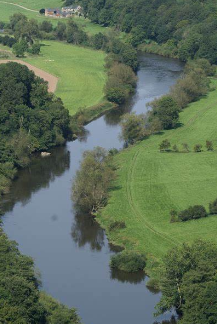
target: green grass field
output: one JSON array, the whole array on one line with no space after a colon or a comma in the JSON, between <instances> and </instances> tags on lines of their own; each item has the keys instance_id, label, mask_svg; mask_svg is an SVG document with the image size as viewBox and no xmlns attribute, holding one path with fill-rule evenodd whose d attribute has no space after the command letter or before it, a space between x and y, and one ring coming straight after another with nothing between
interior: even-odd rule
<instances>
[{"instance_id":1,"label":"green grass field","mask_svg":"<svg viewBox=\"0 0 217 324\"><path fill-rule=\"evenodd\" d=\"M38 1L28 0L16 1L6 0L2 2L0 0L0 21L7 22L9 21L10 16L16 13L21 13L25 15L30 19L35 18L39 23L46 19L50 21L55 27L60 19L58 19L45 17L44 15L40 15L39 12L35 12L29 11L19 7L10 3L16 3L27 8L34 10L40 10L41 8L54 7L62 7L64 2L57 0L48 0L44 1L40 0ZM92 35L99 33L99 32L106 33L108 32L109 28L104 28L97 24L92 23L90 20L75 16L74 19L77 24L85 31L89 34ZM68 19L63 19L65 20L60 20L65 22Z\"/></svg>"},{"instance_id":2,"label":"green grass field","mask_svg":"<svg viewBox=\"0 0 217 324\"><path fill-rule=\"evenodd\" d=\"M217 90L209 93L207 97L190 105L181 114L180 118L182 126L174 130L166 131L162 134L152 136L136 145L125 150L116 156L115 160L118 166L118 176L115 190L111 194L110 202L98 218L101 224L106 228L113 220L121 220L126 222L126 229L108 234L112 242L124 246L129 249L146 252L149 256L149 260L156 260L160 261L167 251L171 248L185 242L191 242L196 239L211 240L217 242L217 216L208 217L204 219L179 223L170 223L170 213L171 209L183 210L190 205L201 204L208 208L209 202L217 198ZM169 139L172 145L177 144L181 150L183 143L189 143L191 153L159 153L159 143L164 139ZM205 146L206 140L212 140L216 149L212 152L207 152ZM193 153L194 144L203 143L203 153ZM216 79L213 84L217 85Z\"/></svg>"},{"instance_id":3,"label":"green grass field","mask_svg":"<svg viewBox=\"0 0 217 324\"><path fill-rule=\"evenodd\" d=\"M104 64L105 54L102 52L53 41L46 41L42 47L42 54L39 56L30 56L23 60L58 77L59 79L56 95L63 100L65 107L69 109L71 116L81 107L89 107L101 102L104 96L103 91L106 78L106 72L104 68Z\"/></svg>"}]
</instances>

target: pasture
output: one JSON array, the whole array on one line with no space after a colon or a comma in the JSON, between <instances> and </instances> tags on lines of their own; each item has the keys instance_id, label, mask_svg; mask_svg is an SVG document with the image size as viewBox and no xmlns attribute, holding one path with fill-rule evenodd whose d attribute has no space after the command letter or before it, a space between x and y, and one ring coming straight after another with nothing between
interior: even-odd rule
<instances>
[{"instance_id":1,"label":"pasture","mask_svg":"<svg viewBox=\"0 0 217 324\"><path fill-rule=\"evenodd\" d=\"M174 209L180 211L192 205L203 205L208 209L209 202L217 199L217 91L215 90L197 102L190 104L180 115L181 126L176 129L163 132L159 135L154 135L136 145L124 150L114 158L118 168L118 175L115 186L115 190L111 192L111 197L107 206L98 217L99 222L107 229L110 223L114 221L125 221L127 228L109 233L110 240L114 243L136 251L145 252L149 255L149 273L154 264L150 260L161 262L162 258L169 249L186 242L190 243L197 239L211 240L217 243L217 216L210 216L203 219L184 222L170 223L170 211ZM180 148L180 153L169 152L164 154L159 151L159 145L164 139L168 139L172 146L176 144ZM208 152L205 146L206 140L213 140L214 152ZM203 144L203 152L195 153L193 149L195 144ZM182 153L182 143L187 143L190 148L190 153ZM216 79L213 85L217 85Z\"/></svg>"},{"instance_id":2,"label":"pasture","mask_svg":"<svg viewBox=\"0 0 217 324\"><path fill-rule=\"evenodd\" d=\"M56 95L62 99L65 107L69 109L71 116L81 108L89 107L99 103L103 100L104 94L104 85L106 81L106 73L104 65L105 54L102 52L54 41L46 41L42 47L40 56L30 56L24 59L24 61L49 73L59 78L56 93Z\"/></svg>"},{"instance_id":3,"label":"pasture","mask_svg":"<svg viewBox=\"0 0 217 324\"><path fill-rule=\"evenodd\" d=\"M58 7L58 8L63 6L63 2L58 0L35 1L31 0L24 0L17 2L9 0L0 1L0 21L4 22L8 22L10 17L11 16L16 13L21 13L25 15L30 19L35 19L39 22L42 22L44 20L49 20L55 27L59 21L67 22L67 19L58 19L45 17L44 15L40 15L38 11L42 8L53 7ZM90 35L94 35L100 32L104 33L108 32L109 28L104 28L97 24L92 23L89 19L84 19L84 17L80 17L74 16L75 22L86 32ZM25 8L33 10L34 11L26 10ZM20 6L26 7L22 9ZM19 3L19 6L14 5Z\"/></svg>"}]
</instances>

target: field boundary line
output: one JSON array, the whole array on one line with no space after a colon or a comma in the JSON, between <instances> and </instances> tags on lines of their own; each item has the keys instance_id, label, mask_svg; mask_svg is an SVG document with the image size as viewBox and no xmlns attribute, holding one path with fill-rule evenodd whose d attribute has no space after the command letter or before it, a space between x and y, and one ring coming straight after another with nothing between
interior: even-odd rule
<instances>
[{"instance_id":1,"label":"field boundary line","mask_svg":"<svg viewBox=\"0 0 217 324\"><path fill-rule=\"evenodd\" d=\"M3 1L0 1L0 3L10 5L16 6L22 9L33 12L37 13L40 11L32 9L31 9L23 6L16 3Z\"/></svg>"}]
</instances>

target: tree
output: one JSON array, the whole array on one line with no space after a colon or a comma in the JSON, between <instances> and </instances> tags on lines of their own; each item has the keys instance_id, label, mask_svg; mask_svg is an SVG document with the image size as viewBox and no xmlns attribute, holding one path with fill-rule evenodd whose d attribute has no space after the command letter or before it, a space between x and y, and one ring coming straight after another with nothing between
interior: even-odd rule
<instances>
[{"instance_id":1,"label":"tree","mask_svg":"<svg viewBox=\"0 0 217 324\"><path fill-rule=\"evenodd\" d=\"M159 146L160 151L163 152L164 150L164 152L169 150L171 146L171 144L168 139L166 139L162 141Z\"/></svg>"},{"instance_id":2,"label":"tree","mask_svg":"<svg viewBox=\"0 0 217 324\"><path fill-rule=\"evenodd\" d=\"M145 134L145 122L144 115L129 114L125 114L122 119L121 124L121 138L126 142L124 143L134 144L135 142L140 140L144 138Z\"/></svg>"},{"instance_id":3,"label":"tree","mask_svg":"<svg viewBox=\"0 0 217 324\"><path fill-rule=\"evenodd\" d=\"M182 211L178 214L178 218L182 221L187 221L193 219L197 219L205 217L207 217L207 213L205 207L200 205L194 205L196 206L191 206L188 208Z\"/></svg>"},{"instance_id":4,"label":"tree","mask_svg":"<svg viewBox=\"0 0 217 324\"><path fill-rule=\"evenodd\" d=\"M174 152L178 153L179 151L179 149L177 145L175 143L175 146L174 144L172 148Z\"/></svg>"},{"instance_id":5,"label":"tree","mask_svg":"<svg viewBox=\"0 0 217 324\"><path fill-rule=\"evenodd\" d=\"M190 245L184 244L180 247L176 247L168 252L164 259L164 264L161 281L162 298L158 306L158 313L162 313L175 307L178 312L182 314L181 323L184 324L192 324L201 323L205 324L216 323L217 304L216 287L217 254L217 248L215 244L201 241L197 241Z\"/></svg>"},{"instance_id":6,"label":"tree","mask_svg":"<svg viewBox=\"0 0 217 324\"><path fill-rule=\"evenodd\" d=\"M217 214L217 199L215 200L209 204L209 208L210 214Z\"/></svg>"},{"instance_id":7,"label":"tree","mask_svg":"<svg viewBox=\"0 0 217 324\"><path fill-rule=\"evenodd\" d=\"M194 151L197 152L202 152L202 145L200 144L196 144L194 147Z\"/></svg>"},{"instance_id":8,"label":"tree","mask_svg":"<svg viewBox=\"0 0 217 324\"><path fill-rule=\"evenodd\" d=\"M49 33L53 31L53 24L49 21L44 20L39 27L41 31L43 31L47 33Z\"/></svg>"},{"instance_id":9,"label":"tree","mask_svg":"<svg viewBox=\"0 0 217 324\"><path fill-rule=\"evenodd\" d=\"M97 147L92 151L86 151L83 155L83 159L81 163L80 168L77 172L73 185L72 190L72 198L78 211L81 211L93 213L97 211L102 207L106 205L109 193L108 191L115 176L113 167L111 161L111 157L105 149Z\"/></svg>"},{"instance_id":10,"label":"tree","mask_svg":"<svg viewBox=\"0 0 217 324\"><path fill-rule=\"evenodd\" d=\"M212 141L208 141L207 139L206 144L207 151L213 151L213 142Z\"/></svg>"},{"instance_id":11,"label":"tree","mask_svg":"<svg viewBox=\"0 0 217 324\"><path fill-rule=\"evenodd\" d=\"M188 153L189 151L190 153L189 147L190 146L186 143L182 143L182 144L184 151Z\"/></svg>"},{"instance_id":12,"label":"tree","mask_svg":"<svg viewBox=\"0 0 217 324\"><path fill-rule=\"evenodd\" d=\"M34 43L29 51L34 55L39 55L40 54L41 46L39 43L35 43L35 45Z\"/></svg>"},{"instance_id":13,"label":"tree","mask_svg":"<svg viewBox=\"0 0 217 324\"><path fill-rule=\"evenodd\" d=\"M169 95L165 95L159 99L154 100L150 105L152 107L152 111L150 117L151 120L155 118L159 119L162 125L163 129L169 129L174 128L177 124L179 117L179 108L175 100Z\"/></svg>"},{"instance_id":14,"label":"tree","mask_svg":"<svg viewBox=\"0 0 217 324\"><path fill-rule=\"evenodd\" d=\"M14 54L18 57L24 57L25 52L27 51L28 47L25 41L20 41L22 42L16 43L14 44L12 48L13 50L13 54Z\"/></svg>"}]
</instances>

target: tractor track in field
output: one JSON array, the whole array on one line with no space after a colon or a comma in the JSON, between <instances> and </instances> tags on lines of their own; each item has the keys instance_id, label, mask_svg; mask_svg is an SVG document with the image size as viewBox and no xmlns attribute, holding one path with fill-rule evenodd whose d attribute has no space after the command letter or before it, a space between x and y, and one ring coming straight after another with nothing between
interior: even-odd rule
<instances>
[{"instance_id":1,"label":"tractor track in field","mask_svg":"<svg viewBox=\"0 0 217 324\"><path fill-rule=\"evenodd\" d=\"M38 10L36 10L28 8L25 7L16 3L3 1L0 1L0 3L7 4L8 5L12 5L20 8L25 10L33 12L38 13Z\"/></svg>"},{"instance_id":2,"label":"tractor track in field","mask_svg":"<svg viewBox=\"0 0 217 324\"><path fill-rule=\"evenodd\" d=\"M160 232L153 227L147 220L145 220L142 214L138 209L133 199L133 194L132 196L133 191L132 187L134 170L135 170L136 162L138 158L141 151L144 147L140 147L135 153L132 159L132 163L130 165L127 175L127 194L128 200L130 207L133 212L134 215L139 222L144 228L144 226L155 234L172 244L174 245L178 245L178 241L177 243L175 242L171 239L164 233ZM183 128L177 129L179 133L183 132L186 128L190 127L200 116L211 108L212 108L214 104L217 104L217 102L214 103L201 110L186 123ZM153 146L155 144L149 144L151 145L146 145L145 148L148 148ZM169 133L168 138L170 138L174 135Z\"/></svg>"}]
</instances>

